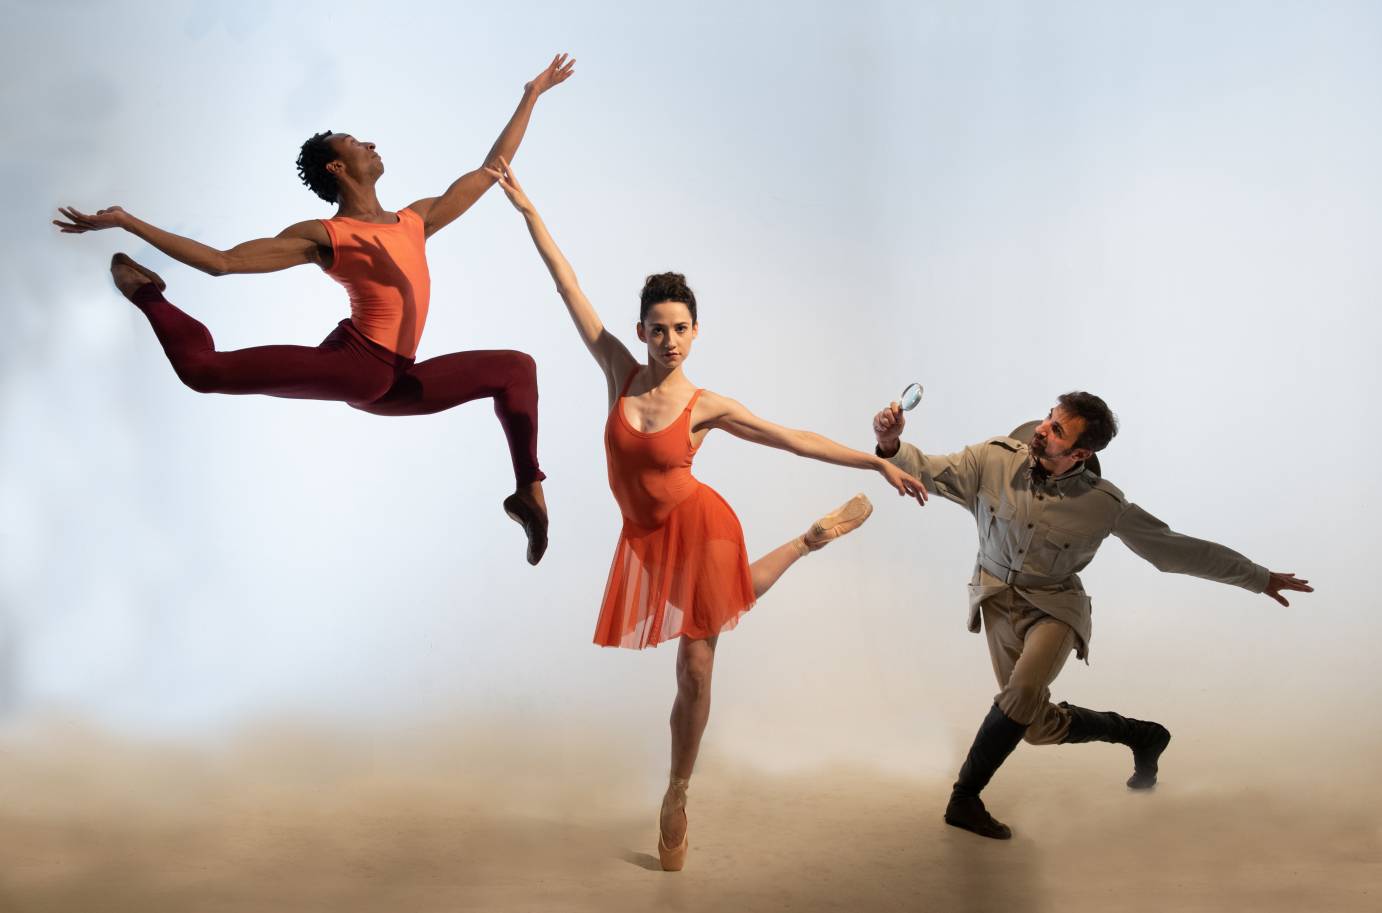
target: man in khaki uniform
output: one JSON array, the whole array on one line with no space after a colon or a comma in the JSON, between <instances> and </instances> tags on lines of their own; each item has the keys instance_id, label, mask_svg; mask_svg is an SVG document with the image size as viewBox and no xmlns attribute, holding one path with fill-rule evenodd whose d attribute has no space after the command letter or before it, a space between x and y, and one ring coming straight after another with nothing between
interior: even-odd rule
<instances>
[{"instance_id":1,"label":"man in khaki uniform","mask_svg":"<svg viewBox=\"0 0 1382 913\"><path fill-rule=\"evenodd\" d=\"M1103 540L1112 533L1161 571L1189 574L1267 594L1286 606L1281 590L1313 591L1308 582L1288 573L1273 573L1225 546L1182 535L1125 498L1120 490L1100 477L1095 455L1116 435L1116 420L1102 399L1086 392L1066 393L1027 439L997 437L950 455L928 455L899 440L906 420L897 402L874 416L877 453L923 481L931 491L966 507L976 518L980 547L970 587L969 630L979 632L981 619L1000 690L978 732L954 786L945 814L945 822L997 840L1011 837L1011 830L988 813L978 795L1020 740L1044 745L1097 740L1125 744L1133 750L1135 770L1127 785L1141 790L1155 785L1158 760L1171 736L1162 725L1050 701L1050 687L1073 649L1081 660L1087 656L1091 630L1090 602L1076 574L1090 563Z\"/></svg>"}]
</instances>

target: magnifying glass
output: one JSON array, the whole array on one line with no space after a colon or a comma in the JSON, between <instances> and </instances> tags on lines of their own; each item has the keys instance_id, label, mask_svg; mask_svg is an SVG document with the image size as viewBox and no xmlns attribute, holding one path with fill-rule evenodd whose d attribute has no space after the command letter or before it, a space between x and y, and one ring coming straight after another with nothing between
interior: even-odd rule
<instances>
[{"instance_id":1,"label":"magnifying glass","mask_svg":"<svg viewBox=\"0 0 1382 913\"><path fill-rule=\"evenodd\" d=\"M913 382L905 388L899 398L898 402L902 410L909 411L916 407L920 402L923 396L923 386L919 383Z\"/></svg>"}]
</instances>

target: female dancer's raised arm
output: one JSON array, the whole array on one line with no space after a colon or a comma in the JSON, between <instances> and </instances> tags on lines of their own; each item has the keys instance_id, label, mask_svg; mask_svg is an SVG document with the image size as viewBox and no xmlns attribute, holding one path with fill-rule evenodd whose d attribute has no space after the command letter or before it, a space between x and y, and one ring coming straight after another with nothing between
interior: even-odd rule
<instances>
[{"instance_id":1,"label":"female dancer's raised arm","mask_svg":"<svg viewBox=\"0 0 1382 913\"><path fill-rule=\"evenodd\" d=\"M500 155L497 168L484 169L494 178L518 211L523 215L534 242L550 273L584 343L605 374L609 386L611 402L616 398L622 382L639 364L622 342L609 332L580 287L573 269L556 244L531 201L521 187L507 161Z\"/></svg>"},{"instance_id":2,"label":"female dancer's raised arm","mask_svg":"<svg viewBox=\"0 0 1382 913\"><path fill-rule=\"evenodd\" d=\"M927 499L927 490L919 480L878 456L849 448L815 432L786 428L759 417L731 398L707 391L701 398L704 415L698 427L718 428L746 441L776 448L801 456L846 467L876 470L901 495L913 497L923 506Z\"/></svg>"}]
</instances>

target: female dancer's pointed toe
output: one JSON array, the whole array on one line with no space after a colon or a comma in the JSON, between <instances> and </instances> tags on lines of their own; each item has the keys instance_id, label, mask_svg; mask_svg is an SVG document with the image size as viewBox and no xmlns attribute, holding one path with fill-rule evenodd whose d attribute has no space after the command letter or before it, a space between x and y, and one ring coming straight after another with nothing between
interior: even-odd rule
<instances>
[{"instance_id":1,"label":"female dancer's pointed toe","mask_svg":"<svg viewBox=\"0 0 1382 913\"><path fill-rule=\"evenodd\" d=\"M134 294L141 288L150 284L154 284L160 293L166 289L166 283L152 270L139 264L123 253L117 253L112 256L110 267L113 280L118 290L126 297L132 299Z\"/></svg>"},{"instance_id":2,"label":"female dancer's pointed toe","mask_svg":"<svg viewBox=\"0 0 1382 913\"><path fill-rule=\"evenodd\" d=\"M690 782L686 778L672 777L663 799L658 825L658 856L663 871L680 871L684 866L689 847L689 823L686 817L686 793ZM667 846L664 830L664 821L681 811L684 829L680 842L675 846Z\"/></svg>"},{"instance_id":3,"label":"female dancer's pointed toe","mask_svg":"<svg viewBox=\"0 0 1382 913\"><path fill-rule=\"evenodd\" d=\"M869 499L862 493L852 498L835 511L819 519L801 539L809 552L818 550L833 540L847 534L862 525L872 513L873 507Z\"/></svg>"},{"instance_id":4,"label":"female dancer's pointed toe","mask_svg":"<svg viewBox=\"0 0 1382 913\"><path fill-rule=\"evenodd\" d=\"M684 866L689 847L689 834L684 834L678 847L670 848L665 845L659 825L658 848L658 855L661 868L665 871L673 872L682 870Z\"/></svg>"}]
</instances>

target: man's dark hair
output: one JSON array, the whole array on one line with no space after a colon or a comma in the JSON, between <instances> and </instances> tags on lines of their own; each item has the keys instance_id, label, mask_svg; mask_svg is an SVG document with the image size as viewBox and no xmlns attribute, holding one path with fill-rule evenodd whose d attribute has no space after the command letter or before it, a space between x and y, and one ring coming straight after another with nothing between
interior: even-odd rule
<instances>
[{"instance_id":1,"label":"man's dark hair","mask_svg":"<svg viewBox=\"0 0 1382 913\"><path fill-rule=\"evenodd\" d=\"M1060 396L1057 401L1069 414L1084 419L1085 429L1074 444L1075 448L1085 448L1097 452L1105 448L1117 432L1117 419L1103 399L1093 394L1082 391L1071 391Z\"/></svg>"},{"instance_id":2,"label":"man's dark hair","mask_svg":"<svg viewBox=\"0 0 1382 913\"><path fill-rule=\"evenodd\" d=\"M338 203L339 186L336 177L326 169L326 165L339 158L329 141L333 131L328 130L311 137L303 143L297 161L297 170L300 178L317 196L330 203Z\"/></svg>"},{"instance_id":3,"label":"man's dark hair","mask_svg":"<svg viewBox=\"0 0 1382 913\"><path fill-rule=\"evenodd\" d=\"M686 304L690 312L693 324L697 323L697 306L694 294L687 284L684 274L671 272L649 275L646 279L641 295L640 322L646 319L647 313L652 306L667 301L674 301Z\"/></svg>"}]
</instances>

